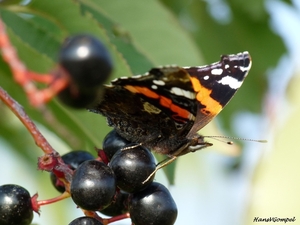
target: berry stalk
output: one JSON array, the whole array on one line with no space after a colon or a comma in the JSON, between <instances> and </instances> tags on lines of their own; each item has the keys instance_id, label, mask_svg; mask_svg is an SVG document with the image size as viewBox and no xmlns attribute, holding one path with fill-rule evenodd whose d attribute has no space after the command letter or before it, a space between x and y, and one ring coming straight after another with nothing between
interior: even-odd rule
<instances>
[{"instance_id":1,"label":"berry stalk","mask_svg":"<svg viewBox=\"0 0 300 225\"><path fill-rule=\"evenodd\" d=\"M16 101L0 86L0 98L10 109L19 119L27 129L32 136L37 146L40 147L45 154L39 158L38 163L38 169L45 170L51 172L55 172L55 174L60 174L58 177L61 179L67 179L66 183L70 182L73 172L63 161L60 156L58 152L53 149L53 148L41 133L33 122L26 113L23 107Z\"/></svg>"},{"instance_id":2,"label":"berry stalk","mask_svg":"<svg viewBox=\"0 0 300 225\"><path fill-rule=\"evenodd\" d=\"M33 122L26 113L23 107L16 101L1 87L0 88L0 98L10 109L19 119L24 125L32 136L37 146L40 147L45 154L54 154L54 155L58 154L52 147L41 133Z\"/></svg>"}]
</instances>

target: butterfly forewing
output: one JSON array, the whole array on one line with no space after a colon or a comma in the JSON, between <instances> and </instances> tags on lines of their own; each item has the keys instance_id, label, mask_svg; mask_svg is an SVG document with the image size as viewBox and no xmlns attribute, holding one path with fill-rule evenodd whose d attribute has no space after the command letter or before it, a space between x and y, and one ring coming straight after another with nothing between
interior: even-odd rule
<instances>
[{"instance_id":1,"label":"butterfly forewing","mask_svg":"<svg viewBox=\"0 0 300 225\"><path fill-rule=\"evenodd\" d=\"M199 130L212 120L225 106L230 100L241 86L251 67L251 58L248 52L244 52L236 55L222 55L220 62L215 63L204 67L191 67L185 68L190 75L196 95L197 104L198 106L197 115L194 126L189 132L188 137L192 136Z\"/></svg>"}]
</instances>

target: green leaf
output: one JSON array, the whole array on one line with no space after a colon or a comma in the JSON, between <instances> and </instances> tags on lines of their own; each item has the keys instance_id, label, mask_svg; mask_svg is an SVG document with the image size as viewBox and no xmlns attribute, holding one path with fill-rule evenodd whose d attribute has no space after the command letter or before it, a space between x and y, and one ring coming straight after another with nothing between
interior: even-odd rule
<instances>
[{"instance_id":1,"label":"green leaf","mask_svg":"<svg viewBox=\"0 0 300 225\"><path fill-rule=\"evenodd\" d=\"M117 5L114 1L96 0L90 0L101 7L116 22L126 29L130 33L135 45L153 61L156 66L161 65L176 64L180 66L184 66L201 65L203 62L200 51L193 40L185 30L180 25L176 17L158 1L137 1L133 0L119 1Z\"/></svg>"},{"instance_id":2,"label":"green leaf","mask_svg":"<svg viewBox=\"0 0 300 225\"><path fill-rule=\"evenodd\" d=\"M94 3L90 1L81 1L81 9L83 14L88 16L92 16L95 20L104 27L109 37L111 42L115 45L119 53L123 55L124 60L126 60L131 69L133 74L138 74L143 73L153 67L153 63L148 59L146 55L142 54L136 47L132 41L130 35L127 31L123 30L119 25L114 22L103 13L101 7Z\"/></svg>"},{"instance_id":3,"label":"green leaf","mask_svg":"<svg viewBox=\"0 0 300 225\"><path fill-rule=\"evenodd\" d=\"M54 25L46 20L38 15L34 16L30 14L20 13L16 13L6 10L1 10L2 19L6 22L7 27L11 28L11 29L15 36L16 36L24 42L29 44L35 51L41 52L53 60L55 60L60 44L60 40L61 36L58 29Z\"/></svg>"}]
</instances>

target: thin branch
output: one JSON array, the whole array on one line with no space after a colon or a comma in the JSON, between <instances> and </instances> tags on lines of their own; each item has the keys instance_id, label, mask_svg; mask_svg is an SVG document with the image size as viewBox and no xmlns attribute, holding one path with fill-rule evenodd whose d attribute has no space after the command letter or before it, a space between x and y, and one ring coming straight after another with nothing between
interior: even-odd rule
<instances>
[{"instance_id":1,"label":"thin branch","mask_svg":"<svg viewBox=\"0 0 300 225\"><path fill-rule=\"evenodd\" d=\"M69 85L69 76L66 71L61 69L59 66L55 69L49 74L42 74L36 73L27 69L25 65L19 58L17 54L17 51L11 43L8 36L6 32L5 25L0 17L0 48L2 53L2 57L7 64L10 68L14 78L17 83L22 86L25 92L28 97L30 104L35 107L41 107ZM35 85L34 81L43 83L48 84L47 88L40 90Z\"/></svg>"},{"instance_id":2,"label":"thin branch","mask_svg":"<svg viewBox=\"0 0 300 225\"><path fill-rule=\"evenodd\" d=\"M34 139L37 146L41 148L45 154L52 154L56 155L57 153L48 142L38 129L33 122L26 113L23 107L17 102L1 87L0 88L0 98L11 110L20 120L24 125L30 133Z\"/></svg>"}]
</instances>

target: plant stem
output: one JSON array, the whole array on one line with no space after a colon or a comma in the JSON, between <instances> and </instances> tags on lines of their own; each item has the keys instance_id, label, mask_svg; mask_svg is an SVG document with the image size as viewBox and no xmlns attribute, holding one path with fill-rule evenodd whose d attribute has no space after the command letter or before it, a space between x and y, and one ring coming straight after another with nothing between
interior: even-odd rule
<instances>
[{"instance_id":1,"label":"plant stem","mask_svg":"<svg viewBox=\"0 0 300 225\"><path fill-rule=\"evenodd\" d=\"M40 147L45 154L52 154L56 155L57 153L52 147L41 133L33 122L26 113L23 107L16 101L1 87L0 88L0 98L11 110L19 119L24 125L25 126L32 136L37 146Z\"/></svg>"}]
</instances>

